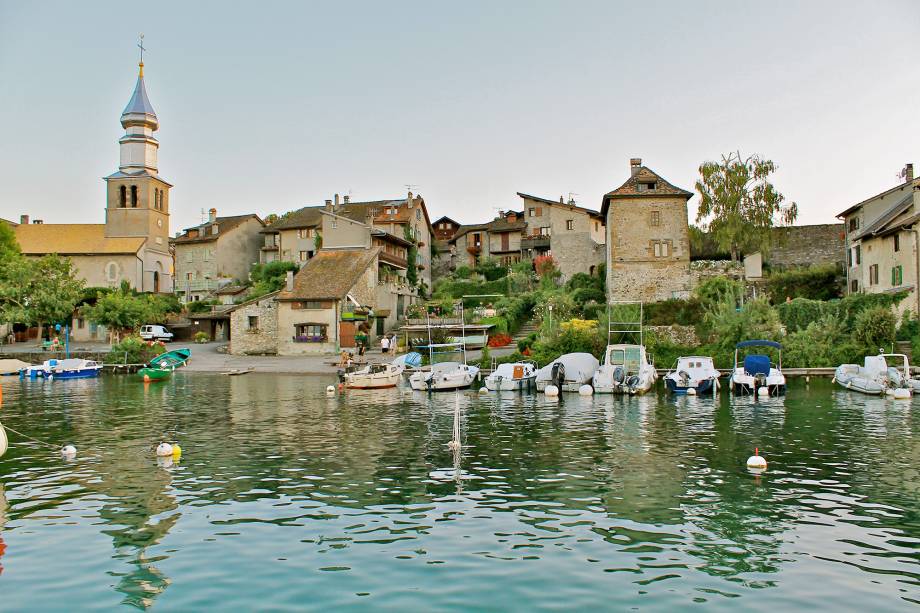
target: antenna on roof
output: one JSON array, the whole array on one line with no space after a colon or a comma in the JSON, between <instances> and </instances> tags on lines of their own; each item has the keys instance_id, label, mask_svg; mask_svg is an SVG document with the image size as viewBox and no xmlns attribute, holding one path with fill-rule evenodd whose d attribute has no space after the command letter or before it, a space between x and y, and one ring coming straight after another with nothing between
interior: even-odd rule
<instances>
[{"instance_id":1,"label":"antenna on roof","mask_svg":"<svg viewBox=\"0 0 920 613\"><path fill-rule=\"evenodd\" d=\"M580 195L577 193L573 192L569 191L571 192L568 192L568 202L574 202L574 196Z\"/></svg>"},{"instance_id":2,"label":"antenna on roof","mask_svg":"<svg viewBox=\"0 0 920 613\"><path fill-rule=\"evenodd\" d=\"M205 211L202 207L200 210L200 216L202 225L205 221Z\"/></svg>"},{"instance_id":3,"label":"antenna on roof","mask_svg":"<svg viewBox=\"0 0 920 613\"><path fill-rule=\"evenodd\" d=\"M407 191L416 191L418 187L421 187L419 185L415 184L404 184L404 188L405 187Z\"/></svg>"}]
</instances>

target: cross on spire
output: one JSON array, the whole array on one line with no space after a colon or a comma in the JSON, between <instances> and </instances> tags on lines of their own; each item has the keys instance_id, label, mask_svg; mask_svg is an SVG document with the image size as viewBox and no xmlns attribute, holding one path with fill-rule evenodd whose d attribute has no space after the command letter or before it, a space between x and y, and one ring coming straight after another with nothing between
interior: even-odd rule
<instances>
[{"instance_id":1,"label":"cross on spire","mask_svg":"<svg viewBox=\"0 0 920 613\"><path fill-rule=\"evenodd\" d=\"M140 63L143 64L143 54L146 49L143 45L144 34L142 32L139 36L139 42L137 46L139 47L140 51Z\"/></svg>"}]
</instances>

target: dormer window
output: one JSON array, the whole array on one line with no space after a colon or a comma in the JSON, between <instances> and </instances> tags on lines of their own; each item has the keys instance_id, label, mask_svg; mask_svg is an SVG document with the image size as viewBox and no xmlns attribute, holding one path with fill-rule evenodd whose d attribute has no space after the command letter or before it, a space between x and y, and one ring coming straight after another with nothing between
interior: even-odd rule
<instances>
[{"instance_id":1,"label":"dormer window","mask_svg":"<svg viewBox=\"0 0 920 613\"><path fill-rule=\"evenodd\" d=\"M657 182L653 181L645 181L637 183L637 191L643 192L644 191L654 190L657 189Z\"/></svg>"}]
</instances>

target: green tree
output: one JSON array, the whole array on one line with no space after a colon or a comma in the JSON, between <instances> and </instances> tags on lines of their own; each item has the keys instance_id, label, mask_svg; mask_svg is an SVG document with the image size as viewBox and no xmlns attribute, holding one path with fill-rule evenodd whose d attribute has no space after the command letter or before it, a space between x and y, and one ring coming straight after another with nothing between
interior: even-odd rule
<instances>
[{"instance_id":1,"label":"green tree","mask_svg":"<svg viewBox=\"0 0 920 613\"><path fill-rule=\"evenodd\" d=\"M411 286L415 286L418 281L417 259L418 251L417 241L413 238L410 226L406 225L404 228L404 238L412 243L411 244L407 251L407 264L406 277Z\"/></svg>"},{"instance_id":2,"label":"green tree","mask_svg":"<svg viewBox=\"0 0 920 613\"><path fill-rule=\"evenodd\" d=\"M260 297L284 288L287 272L289 271L298 272L298 267L295 263L286 261L275 261L269 263L253 266L250 275L253 284L248 293L248 299Z\"/></svg>"},{"instance_id":3,"label":"green tree","mask_svg":"<svg viewBox=\"0 0 920 613\"><path fill-rule=\"evenodd\" d=\"M738 261L740 253L750 249L766 251L769 246L771 229L775 223L790 224L795 221L798 212L796 202L784 207L785 197L775 189L769 178L776 168L774 163L755 154L743 159L739 151L722 156L721 162L705 161L699 168L700 178L695 184L701 198L698 208L696 222L706 222L709 231L720 249L726 249L730 251L732 261Z\"/></svg>"},{"instance_id":4,"label":"green tree","mask_svg":"<svg viewBox=\"0 0 920 613\"><path fill-rule=\"evenodd\" d=\"M0 221L0 265L9 259L20 254L20 249L12 227L4 222Z\"/></svg>"},{"instance_id":5,"label":"green tree","mask_svg":"<svg viewBox=\"0 0 920 613\"><path fill-rule=\"evenodd\" d=\"M82 312L84 317L98 324L106 326L109 330L112 342L116 342L125 331L133 330L157 318L153 303L144 296L136 296L129 292L118 291L101 296L97 301L95 305L83 307Z\"/></svg>"},{"instance_id":6,"label":"green tree","mask_svg":"<svg viewBox=\"0 0 920 613\"><path fill-rule=\"evenodd\" d=\"M27 258L17 254L11 254L0 268L0 320L41 325L48 324L68 324L76 306L83 297L84 281L76 277L71 259L50 254L37 259Z\"/></svg>"}]
</instances>

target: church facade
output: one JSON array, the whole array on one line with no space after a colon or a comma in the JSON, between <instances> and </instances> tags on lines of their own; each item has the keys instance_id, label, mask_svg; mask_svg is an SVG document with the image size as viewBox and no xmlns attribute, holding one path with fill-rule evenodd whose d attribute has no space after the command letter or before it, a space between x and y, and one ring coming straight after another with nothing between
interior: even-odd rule
<instances>
[{"instance_id":1,"label":"church facade","mask_svg":"<svg viewBox=\"0 0 920 613\"><path fill-rule=\"evenodd\" d=\"M29 224L29 217L24 214L15 229L17 240L24 256L37 257L53 253L71 258L78 273L90 287L116 287L126 280L136 291L172 293L174 286L174 267L169 245L169 191L172 186L158 174L157 152L159 144L152 134L159 128L158 119L147 96L141 62L134 92L120 119L126 134L119 140L120 160L118 171L106 177L106 203L104 224L46 224L37 219Z\"/></svg>"}]
</instances>

